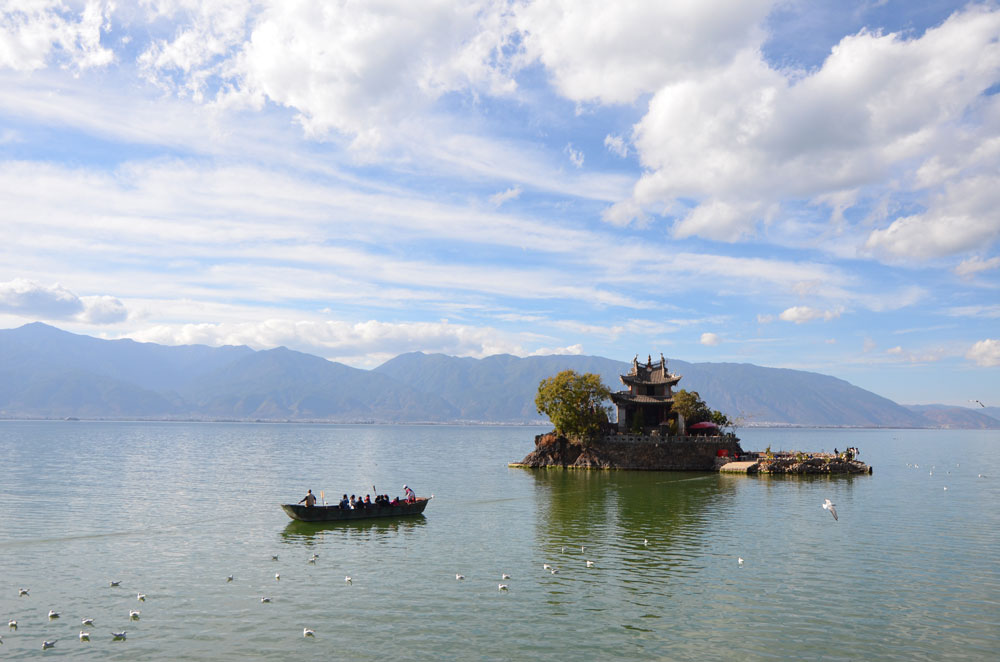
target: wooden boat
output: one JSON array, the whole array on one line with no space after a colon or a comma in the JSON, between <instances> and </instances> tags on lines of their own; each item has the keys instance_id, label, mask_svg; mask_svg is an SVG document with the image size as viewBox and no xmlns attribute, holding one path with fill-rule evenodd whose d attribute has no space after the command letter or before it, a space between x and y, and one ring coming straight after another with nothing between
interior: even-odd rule
<instances>
[{"instance_id":1,"label":"wooden boat","mask_svg":"<svg viewBox=\"0 0 1000 662\"><path fill-rule=\"evenodd\" d=\"M322 506L318 505L307 507L301 504L280 504L284 511L294 520L306 522L322 522L349 521L376 518L409 516L422 514L430 498L417 498L413 503L401 502L394 506L390 505L372 505L363 509L342 509L337 505Z\"/></svg>"}]
</instances>

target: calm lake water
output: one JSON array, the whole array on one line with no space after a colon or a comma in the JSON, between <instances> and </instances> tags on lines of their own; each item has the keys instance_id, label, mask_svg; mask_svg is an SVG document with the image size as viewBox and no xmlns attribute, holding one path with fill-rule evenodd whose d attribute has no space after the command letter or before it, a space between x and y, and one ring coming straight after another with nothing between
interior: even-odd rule
<instances>
[{"instance_id":1,"label":"calm lake water","mask_svg":"<svg viewBox=\"0 0 1000 662\"><path fill-rule=\"evenodd\" d=\"M858 446L875 475L831 478L776 478L687 473L529 471L505 466L530 452L538 428L66 422L0 422L0 619L17 619L17 631L3 630L0 657L147 660L339 659L344 660L868 660L992 660L1000 648L1000 434L995 431L831 430L741 429L744 448L818 450ZM300 500L308 487L332 500L345 492L401 494L404 481L422 495L435 494L423 518L322 526L293 524L277 505ZM77 641L82 616L95 618L90 643ZM820 507L826 497L837 505L839 522ZM123 629L128 640L113 642L110 633ZM42 640L57 640L56 647L42 653ZM302 637L303 626L317 631L314 639ZM129 621L130 609L140 609L141 620Z\"/></svg>"}]
</instances>

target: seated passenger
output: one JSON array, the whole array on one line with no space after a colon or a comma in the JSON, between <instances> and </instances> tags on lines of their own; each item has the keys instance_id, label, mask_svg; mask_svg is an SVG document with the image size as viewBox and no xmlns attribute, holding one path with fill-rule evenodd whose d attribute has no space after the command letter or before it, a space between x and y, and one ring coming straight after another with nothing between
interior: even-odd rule
<instances>
[{"instance_id":1,"label":"seated passenger","mask_svg":"<svg viewBox=\"0 0 1000 662\"><path fill-rule=\"evenodd\" d=\"M355 509L357 504L356 500L355 495L352 494L350 498L349 503L351 509Z\"/></svg>"},{"instance_id":2,"label":"seated passenger","mask_svg":"<svg viewBox=\"0 0 1000 662\"><path fill-rule=\"evenodd\" d=\"M341 509L345 509L345 510L350 508L350 504L348 498L346 494L344 494L341 501L339 505Z\"/></svg>"},{"instance_id":3,"label":"seated passenger","mask_svg":"<svg viewBox=\"0 0 1000 662\"><path fill-rule=\"evenodd\" d=\"M396 506L399 505L400 501L398 496L397 496L391 501L390 505L392 506Z\"/></svg>"}]
</instances>

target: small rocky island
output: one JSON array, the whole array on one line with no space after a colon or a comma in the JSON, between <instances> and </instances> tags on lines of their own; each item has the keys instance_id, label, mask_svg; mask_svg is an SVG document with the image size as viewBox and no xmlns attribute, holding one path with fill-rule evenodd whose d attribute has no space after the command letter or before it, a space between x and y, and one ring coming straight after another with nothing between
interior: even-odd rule
<instances>
[{"instance_id":1,"label":"small rocky island","mask_svg":"<svg viewBox=\"0 0 1000 662\"><path fill-rule=\"evenodd\" d=\"M519 462L510 463L511 467L645 470L658 471L722 471L730 473L815 474L871 473L871 468L855 459L851 451L835 455L827 454L749 452L743 450L735 434L723 432L717 423L705 419L689 425L675 402L673 387L682 379L668 370L663 354L656 365L649 357L645 365L634 359L629 374L619 376L628 390L611 393L605 388L604 393L617 407L617 423L607 423L607 417L586 436L561 434L558 429L535 437L535 449ZM579 403L591 416L598 409L593 400L602 393L592 393ZM712 418L704 415L707 410L694 393L696 402L703 407L701 418ZM540 412L545 409L541 396L536 401ZM727 420L718 412L711 412L716 419ZM547 379L540 387L540 395L546 386Z\"/></svg>"}]
</instances>

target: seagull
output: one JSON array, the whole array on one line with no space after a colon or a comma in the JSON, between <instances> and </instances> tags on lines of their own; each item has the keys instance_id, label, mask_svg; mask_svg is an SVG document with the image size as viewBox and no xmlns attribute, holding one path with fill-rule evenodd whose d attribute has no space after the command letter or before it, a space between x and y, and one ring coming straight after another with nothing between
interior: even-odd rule
<instances>
[{"instance_id":1,"label":"seagull","mask_svg":"<svg viewBox=\"0 0 1000 662\"><path fill-rule=\"evenodd\" d=\"M315 631L308 628L303 628L303 637L314 637L315 635Z\"/></svg>"},{"instance_id":2,"label":"seagull","mask_svg":"<svg viewBox=\"0 0 1000 662\"><path fill-rule=\"evenodd\" d=\"M839 519L836 511L835 506L829 499L826 499L822 506L825 509L829 511L836 521Z\"/></svg>"},{"instance_id":3,"label":"seagull","mask_svg":"<svg viewBox=\"0 0 1000 662\"><path fill-rule=\"evenodd\" d=\"M349 576L345 576L345 582L349 584L352 584L352 578Z\"/></svg>"},{"instance_id":4,"label":"seagull","mask_svg":"<svg viewBox=\"0 0 1000 662\"><path fill-rule=\"evenodd\" d=\"M120 586L120 580L111 580L109 583L110 587L116 587Z\"/></svg>"},{"instance_id":5,"label":"seagull","mask_svg":"<svg viewBox=\"0 0 1000 662\"><path fill-rule=\"evenodd\" d=\"M278 555L272 555L271 559L273 560L271 561L278 561Z\"/></svg>"},{"instance_id":6,"label":"seagull","mask_svg":"<svg viewBox=\"0 0 1000 662\"><path fill-rule=\"evenodd\" d=\"M310 558L308 561L309 564L314 564L316 563L316 559L314 558Z\"/></svg>"},{"instance_id":7,"label":"seagull","mask_svg":"<svg viewBox=\"0 0 1000 662\"><path fill-rule=\"evenodd\" d=\"M130 620L139 620L141 611L137 610L130 610L129 612L129 616Z\"/></svg>"},{"instance_id":8,"label":"seagull","mask_svg":"<svg viewBox=\"0 0 1000 662\"><path fill-rule=\"evenodd\" d=\"M48 613L48 618L51 619L59 618L60 614L54 610L50 610Z\"/></svg>"},{"instance_id":9,"label":"seagull","mask_svg":"<svg viewBox=\"0 0 1000 662\"><path fill-rule=\"evenodd\" d=\"M126 631L122 630L124 631L118 632L113 632L111 633L113 637L114 640L126 640Z\"/></svg>"},{"instance_id":10,"label":"seagull","mask_svg":"<svg viewBox=\"0 0 1000 662\"><path fill-rule=\"evenodd\" d=\"M978 473L978 478L986 478L986 476L985 475L980 473L979 475Z\"/></svg>"},{"instance_id":11,"label":"seagull","mask_svg":"<svg viewBox=\"0 0 1000 662\"><path fill-rule=\"evenodd\" d=\"M590 560L587 560L586 563L586 567L588 567L589 568L594 566L594 562Z\"/></svg>"},{"instance_id":12,"label":"seagull","mask_svg":"<svg viewBox=\"0 0 1000 662\"><path fill-rule=\"evenodd\" d=\"M138 601L142 601L144 602L146 598L146 595L142 593L138 593L137 595L137 599Z\"/></svg>"},{"instance_id":13,"label":"seagull","mask_svg":"<svg viewBox=\"0 0 1000 662\"><path fill-rule=\"evenodd\" d=\"M502 573L501 579L502 579L506 580L511 578L511 575L507 573Z\"/></svg>"},{"instance_id":14,"label":"seagull","mask_svg":"<svg viewBox=\"0 0 1000 662\"><path fill-rule=\"evenodd\" d=\"M94 621L94 619L93 618L85 617L86 618L82 618L81 623L83 625L93 625Z\"/></svg>"},{"instance_id":15,"label":"seagull","mask_svg":"<svg viewBox=\"0 0 1000 662\"><path fill-rule=\"evenodd\" d=\"M269 603L271 602L271 598L262 596L260 599L261 603Z\"/></svg>"},{"instance_id":16,"label":"seagull","mask_svg":"<svg viewBox=\"0 0 1000 662\"><path fill-rule=\"evenodd\" d=\"M57 640L53 640L51 641L43 641L42 649L44 650L50 648L54 647Z\"/></svg>"},{"instance_id":17,"label":"seagull","mask_svg":"<svg viewBox=\"0 0 1000 662\"><path fill-rule=\"evenodd\" d=\"M90 634L89 632L85 632L81 630L79 633L79 640L82 641L90 641Z\"/></svg>"},{"instance_id":18,"label":"seagull","mask_svg":"<svg viewBox=\"0 0 1000 662\"><path fill-rule=\"evenodd\" d=\"M543 569L547 570L551 570L552 568L553 567L549 564L545 563L543 565Z\"/></svg>"},{"instance_id":19,"label":"seagull","mask_svg":"<svg viewBox=\"0 0 1000 662\"><path fill-rule=\"evenodd\" d=\"M464 575L460 574L456 574L455 577L456 580L463 580L465 579Z\"/></svg>"},{"instance_id":20,"label":"seagull","mask_svg":"<svg viewBox=\"0 0 1000 662\"><path fill-rule=\"evenodd\" d=\"M585 551L586 547L581 545L581 553L583 553Z\"/></svg>"},{"instance_id":21,"label":"seagull","mask_svg":"<svg viewBox=\"0 0 1000 662\"><path fill-rule=\"evenodd\" d=\"M554 575L559 573L559 570L555 568L554 568L550 570L551 574Z\"/></svg>"},{"instance_id":22,"label":"seagull","mask_svg":"<svg viewBox=\"0 0 1000 662\"><path fill-rule=\"evenodd\" d=\"M234 579L234 575L231 574L227 576L227 582L232 582Z\"/></svg>"},{"instance_id":23,"label":"seagull","mask_svg":"<svg viewBox=\"0 0 1000 662\"><path fill-rule=\"evenodd\" d=\"M9 621L8 626L10 630L17 630L17 621L13 619L12 619L10 620Z\"/></svg>"},{"instance_id":24,"label":"seagull","mask_svg":"<svg viewBox=\"0 0 1000 662\"><path fill-rule=\"evenodd\" d=\"M498 583L498 590L501 591L505 591L509 590L509 588L507 584L500 583L499 585Z\"/></svg>"},{"instance_id":25,"label":"seagull","mask_svg":"<svg viewBox=\"0 0 1000 662\"><path fill-rule=\"evenodd\" d=\"M19 588L19 597L24 596L29 596L29 589L25 588Z\"/></svg>"},{"instance_id":26,"label":"seagull","mask_svg":"<svg viewBox=\"0 0 1000 662\"><path fill-rule=\"evenodd\" d=\"M744 564L744 560L742 557L738 557L738 564L741 568Z\"/></svg>"},{"instance_id":27,"label":"seagull","mask_svg":"<svg viewBox=\"0 0 1000 662\"><path fill-rule=\"evenodd\" d=\"M643 541L643 545L646 546L649 544L648 539L644 539Z\"/></svg>"}]
</instances>

